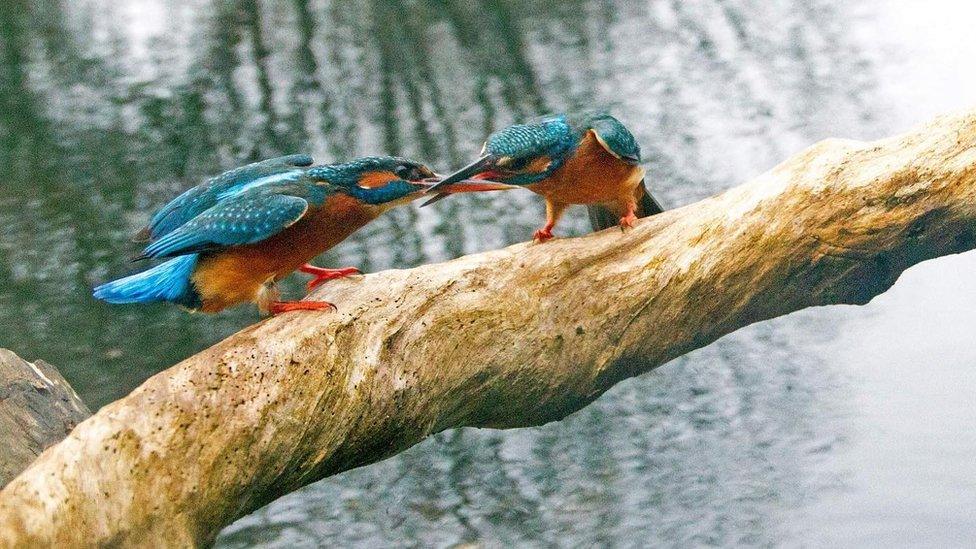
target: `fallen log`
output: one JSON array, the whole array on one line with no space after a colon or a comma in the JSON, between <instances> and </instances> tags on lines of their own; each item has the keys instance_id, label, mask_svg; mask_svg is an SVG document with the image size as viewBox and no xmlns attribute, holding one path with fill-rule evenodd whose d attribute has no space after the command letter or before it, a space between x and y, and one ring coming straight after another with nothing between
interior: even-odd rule
<instances>
[{"instance_id":1,"label":"fallen log","mask_svg":"<svg viewBox=\"0 0 976 549\"><path fill-rule=\"evenodd\" d=\"M79 423L91 415L90 411L54 366L39 360L33 363L25 361L9 350L0 348L0 488L5 485L28 466L44 449L61 440Z\"/></svg>"},{"instance_id":2,"label":"fallen log","mask_svg":"<svg viewBox=\"0 0 976 549\"><path fill-rule=\"evenodd\" d=\"M151 378L128 396L98 411L0 492L0 543L7 545L207 545L225 525L284 494L329 475L385 459L439 431L460 426L511 428L556 421L588 404L619 381L647 371L748 324L815 305L862 304L889 288L905 268L930 258L972 249L976 244L976 111L942 118L902 136L871 143L828 139L749 182L715 197L649 218L627 233L616 230L538 245L525 244L408 270L392 270L328 284L314 296L338 303L339 313L291 313L259 323Z\"/></svg>"}]
</instances>

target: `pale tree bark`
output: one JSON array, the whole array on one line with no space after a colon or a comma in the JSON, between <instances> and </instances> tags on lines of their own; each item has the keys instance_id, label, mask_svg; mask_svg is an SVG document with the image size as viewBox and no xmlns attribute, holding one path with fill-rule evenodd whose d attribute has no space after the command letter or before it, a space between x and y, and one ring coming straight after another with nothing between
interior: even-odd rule
<instances>
[{"instance_id":1,"label":"pale tree bark","mask_svg":"<svg viewBox=\"0 0 976 549\"><path fill-rule=\"evenodd\" d=\"M525 244L409 270L393 270L328 285L316 296L338 302L339 313L290 313L255 325L153 377L130 395L106 407L49 450L0 493L0 540L10 545L67 544L183 545L211 543L221 527L282 495L321 478L391 456L441 430L463 426L507 428L547 423L581 408L619 381L639 374L746 325L811 306L841 303L863 304L889 287L904 269L926 259L973 249L976 239L976 112L941 118L904 136L873 143L831 140L815 145L755 180L709 199L644 220L626 235L617 230L539 245Z\"/></svg>"}]
</instances>

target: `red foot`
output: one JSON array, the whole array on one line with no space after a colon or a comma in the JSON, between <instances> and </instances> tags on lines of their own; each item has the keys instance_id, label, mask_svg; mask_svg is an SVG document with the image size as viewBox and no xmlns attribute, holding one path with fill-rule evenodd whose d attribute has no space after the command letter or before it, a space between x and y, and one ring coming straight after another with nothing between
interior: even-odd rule
<instances>
[{"instance_id":1,"label":"red foot","mask_svg":"<svg viewBox=\"0 0 976 549\"><path fill-rule=\"evenodd\" d=\"M330 309L334 311L338 309L331 303L323 301L308 301L286 302L275 301L271 303L269 310L272 315L275 315L287 312L296 311L313 311L326 310Z\"/></svg>"},{"instance_id":2,"label":"red foot","mask_svg":"<svg viewBox=\"0 0 976 549\"><path fill-rule=\"evenodd\" d=\"M634 212L630 212L620 219L619 224L622 230L632 228L637 220L638 219Z\"/></svg>"},{"instance_id":3,"label":"red foot","mask_svg":"<svg viewBox=\"0 0 976 549\"><path fill-rule=\"evenodd\" d=\"M327 281L362 273L356 267L350 267L338 269L329 269L317 267L309 264L305 264L297 269L301 272L313 275L313 279L307 283L306 287L307 291L310 291Z\"/></svg>"},{"instance_id":4,"label":"red foot","mask_svg":"<svg viewBox=\"0 0 976 549\"><path fill-rule=\"evenodd\" d=\"M538 230L534 233L534 241L541 243L553 238L553 235L551 231L552 227L548 226Z\"/></svg>"}]
</instances>

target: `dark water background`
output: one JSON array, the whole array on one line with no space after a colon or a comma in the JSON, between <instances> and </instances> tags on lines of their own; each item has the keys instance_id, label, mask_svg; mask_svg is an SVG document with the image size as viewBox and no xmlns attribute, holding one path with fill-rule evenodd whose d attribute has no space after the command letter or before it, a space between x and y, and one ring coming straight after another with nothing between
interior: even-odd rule
<instances>
[{"instance_id":1,"label":"dark water background","mask_svg":"<svg viewBox=\"0 0 976 549\"><path fill-rule=\"evenodd\" d=\"M246 308L215 316L191 315L167 306L111 307L90 299L91 286L129 271L130 237L162 203L202 178L247 161L292 152L311 152L322 162L384 152L423 159L441 171L462 164L491 130L539 113L602 105L611 109L637 133L656 192L668 206L689 203L747 179L822 137L875 138L932 114L936 96L948 107L973 100L952 76L972 60L914 47L940 31L939 21L919 30L912 11L891 16L881 4L824 0L582 1L369 1L171 0L109 1L5 0L0 21L0 346L56 364L93 408L120 397L151 375L258 319ZM972 336L975 285L962 272L972 272L976 262L966 255L925 266L869 307L817 309L748 328L647 375L620 385L590 407L555 425L514 431L458 430L442 433L394 459L314 484L228 527L219 542L225 546L409 545L666 546L878 545L962 546L976 537L976 436ZM412 266L528 239L543 217L541 201L525 192L443 201L436 208L396 210L317 260L322 265L355 265L365 270ZM578 210L559 228L565 236L586 230Z\"/></svg>"}]
</instances>

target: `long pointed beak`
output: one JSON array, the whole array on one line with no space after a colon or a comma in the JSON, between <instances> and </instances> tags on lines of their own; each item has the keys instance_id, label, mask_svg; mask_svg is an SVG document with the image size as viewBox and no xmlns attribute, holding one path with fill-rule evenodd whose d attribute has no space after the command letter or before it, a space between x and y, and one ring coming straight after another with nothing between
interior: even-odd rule
<instances>
[{"instance_id":1,"label":"long pointed beak","mask_svg":"<svg viewBox=\"0 0 976 549\"><path fill-rule=\"evenodd\" d=\"M434 196L420 205L420 207L424 207L434 203L454 194L514 189L519 186L505 184L487 180L477 179L463 179L443 188ZM430 189L426 190L429 194Z\"/></svg>"},{"instance_id":2,"label":"long pointed beak","mask_svg":"<svg viewBox=\"0 0 976 549\"><path fill-rule=\"evenodd\" d=\"M464 179L439 190L438 194L443 194L445 195L500 190L505 190L519 188L516 186L483 179Z\"/></svg>"},{"instance_id":3,"label":"long pointed beak","mask_svg":"<svg viewBox=\"0 0 976 549\"><path fill-rule=\"evenodd\" d=\"M444 178L438 183L431 187L428 192L438 191L444 187L454 184L471 177L489 171L493 168L497 158L491 155L486 155L479 158L470 164L451 174Z\"/></svg>"}]
</instances>

